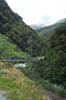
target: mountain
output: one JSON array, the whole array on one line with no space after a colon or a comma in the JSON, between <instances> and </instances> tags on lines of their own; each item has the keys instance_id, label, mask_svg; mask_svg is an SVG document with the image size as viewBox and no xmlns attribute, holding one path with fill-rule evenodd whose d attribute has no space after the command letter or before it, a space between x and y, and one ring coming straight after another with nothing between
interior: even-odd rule
<instances>
[{"instance_id":1,"label":"mountain","mask_svg":"<svg viewBox=\"0 0 66 100\"><path fill-rule=\"evenodd\" d=\"M43 78L47 80L50 80L48 81L55 84L62 85L66 90L66 22L62 23L61 24L58 28L55 29L54 34L50 37L49 42L49 46L45 55L44 59L39 61L35 67L34 66L35 69L34 70L39 74L41 78Z\"/></svg>"},{"instance_id":2,"label":"mountain","mask_svg":"<svg viewBox=\"0 0 66 100\"><path fill-rule=\"evenodd\" d=\"M63 20L60 20L54 24L49 26L44 27L37 29L36 28L36 32L38 32L38 33L43 35L47 37L51 36L52 35L54 30L58 27L59 27L61 23L64 23L66 19L61 19Z\"/></svg>"},{"instance_id":3,"label":"mountain","mask_svg":"<svg viewBox=\"0 0 66 100\"><path fill-rule=\"evenodd\" d=\"M41 41L42 37L38 36L38 34L36 32L23 22L23 19L17 14L12 11L8 5L5 0L0 0L0 33L4 35L10 39L10 43L11 42L16 45L17 45L17 46L21 51L26 52L32 56L42 55L41 54L41 52L44 52L43 47L45 46L41 44L43 44L43 41Z\"/></svg>"},{"instance_id":4,"label":"mountain","mask_svg":"<svg viewBox=\"0 0 66 100\"><path fill-rule=\"evenodd\" d=\"M39 29L45 26L44 24L34 24L29 26L31 27L31 28L35 30Z\"/></svg>"},{"instance_id":5,"label":"mountain","mask_svg":"<svg viewBox=\"0 0 66 100\"><path fill-rule=\"evenodd\" d=\"M53 32L50 31L50 34L48 35L52 34L48 41L47 42L46 38L40 35L23 22L23 19L17 14L13 12L5 1L6 0L0 0L0 58L21 57L28 57L33 56L35 57L36 61L37 59L40 60L32 64L30 63L26 63L28 67L23 68L21 69L17 69L13 68L12 63L11 64L6 62L7 63L4 63L0 62L0 88L1 90L5 90L7 92L8 98L12 99L13 100L40 100L49 99L49 98L53 100L62 100L62 98L60 99L55 99L55 98L54 94L51 97L51 92L49 92L50 91L55 94L64 97L66 97L66 21L64 22L61 21L60 26L57 22L54 26ZM48 97L47 99L44 94L46 89L49 90L48 94L46 90L46 93ZM54 96L54 99L51 98ZM56 25L56 30L55 28ZM34 56L39 56L37 57ZM58 24L58 28L57 26ZM51 25L50 27L52 27Z\"/></svg>"}]
</instances>

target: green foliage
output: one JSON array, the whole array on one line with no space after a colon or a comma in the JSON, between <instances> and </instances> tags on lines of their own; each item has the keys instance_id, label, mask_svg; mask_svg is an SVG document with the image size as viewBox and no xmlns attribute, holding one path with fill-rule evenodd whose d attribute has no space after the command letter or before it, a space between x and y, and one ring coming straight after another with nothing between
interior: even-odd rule
<instances>
[{"instance_id":1,"label":"green foliage","mask_svg":"<svg viewBox=\"0 0 66 100\"><path fill-rule=\"evenodd\" d=\"M63 85L66 89L66 84L65 86L66 82L66 22L62 24L61 23L60 28L59 26L56 30L55 28L55 31L51 37L49 41L49 43L50 41L49 46L46 53L44 60L40 60L34 67L35 72L39 72L37 73L41 76L40 77L50 81L51 82L56 84Z\"/></svg>"},{"instance_id":2,"label":"green foliage","mask_svg":"<svg viewBox=\"0 0 66 100\"><path fill-rule=\"evenodd\" d=\"M60 85L52 84L47 80L46 80L39 78L39 80L37 80L37 84L38 84L42 85L43 88L49 91L50 91L56 95L64 98L66 97L66 92L65 88Z\"/></svg>"},{"instance_id":3,"label":"green foliage","mask_svg":"<svg viewBox=\"0 0 66 100\"><path fill-rule=\"evenodd\" d=\"M35 83L37 86L40 85L42 87L42 89L50 92L50 94L54 94L56 96L58 100L62 99L62 98L66 98L66 89L61 85L54 84L49 81L49 80L46 79L45 81L44 77L43 78L41 78L43 73L40 72L44 72L42 71L43 70L43 67L42 70L39 68L39 66L41 66L39 64L38 69L37 68L36 69L32 67L36 67L31 65L30 63L28 67L19 69L22 71L22 73L24 73L26 76L28 76L31 80L35 81ZM58 98L58 95L60 98ZM36 71L38 70L39 72ZM46 70L44 69L46 71ZM41 62L42 63L42 62ZM37 69L37 70L36 70ZM40 70L39 69L40 69ZM41 76L40 75L41 75Z\"/></svg>"},{"instance_id":4,"label":"green foliage","mask_svg":"<svg viewBox=\"0 0 66 100\"><path fill-rule=\"evenodd\" d=\"M0 9L0 33L10 38L13 44L14 42L18 47L19 48L23 51L28 53L32 56L42 55L44 53L45 49L44 45L45 43L44 42L44 38L39 36L38 35L38 34L27 25L23 22L22 18L13 12L11 10L8 6L5 1L2 2L1 0L2 3ZM6 7L3 6L4 4L5 6Z\"/></svg>"},{"instance_id":5,"label":"green foliage","mask_svg":"<svg viewBox=\"0 0 66 100\"><path fill-rule=\"evenodd\" d=\"M29 57L28 54L25 53L19 50L17 46L13 44L9 41L9 37L8 39L7 37L0 34L0 58L5 58L18 57L26 57L24 58Z\"/></svg>"}]
</instances>

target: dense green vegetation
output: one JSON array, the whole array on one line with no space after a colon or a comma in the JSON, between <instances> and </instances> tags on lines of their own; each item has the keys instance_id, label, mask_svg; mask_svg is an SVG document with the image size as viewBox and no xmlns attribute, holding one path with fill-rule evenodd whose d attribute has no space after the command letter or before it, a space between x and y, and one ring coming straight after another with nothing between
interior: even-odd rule
<instances>
[{"instance_id":1,"label":"dense green vegetation","mask_svg":"<svg viewBox=\"0 0 66 100\"><path fill-rule=\"evenodd\" d=\"M61 25L61 26L56 29L55 30L49 41L49 46L45 55L45 58L44 59L39 61L34 67L35 72L37 72L40 76L40 77L44 79L49 80L49 82L60 85L64 86L66 89L66 22L62 24Z\"/></svg>"},{"instance_id":2,"label":"dense green vegetation","mask_svg":"<svg viewBox=\"0 0 66 100\"><path fill-rule=\"evenodd\" d=\"M18 57L22 57L26 58L30 56L28 54L23 52L19 49L18 48L17 46L11 43L9 38L5 36L0 34L0 58L9 58Z\"/></svg>"},{"instance_id":3,"label":"dense green vegetation","mask_svg":"<svg viewBox=\"0 0 66 100\"><path fill-rule=\"evenodd\" d=\"M56 95L60 95L62 97L66 97L66 21L62 24L60 24L60 26L54 30L54 31L53 35L49 38L48 43L48 47L46 52L44 56L44 59L40 59L37 63L34 63L31 67L31 65L27 68L22 71L26 74L32 79L39 83L44 87L42 88L45 88L50 91L54 92Z\"/></svg>"},{"instance_id":4,"label":"dense green vegetation","mask_svg":"<svg viewBox=\"0 0 66 100\"><path fill-rule=\"evenodd\" d=\"M17 45L18 47L19 48L23 51L28 53L32 56L42 55L43 54L45 49L44 45L45 43L44 44L44 39L41 39L44 37L38 36L38 34L23 22L22 18L18 15L16 14L12 11L11 10L7 4L4 0L1 0L0 3L0 33L8 37L9 37L12 42L13 43Z\"/></svg>"},{"instance_id":5,"label":"dense green vegetation","mask_svg":"<svg viewBox=\"0 0 66 100\"><path fill-rule=\"evenodd\" d=\"M30 63L29 62L27 63L29 66L23 69L20 69L20 70L25 73L23 75L19 70L12 68L7 67L5 69L1 67L2 63L0 63L0 88L5 89L9 91L9 98L12 98L12 100L34 100L32 99L38 100L42 100L41 97L41 91L38 91L38 89L34 88L35 83L32 82L35 82L31 80L35 80L35 81L37 85L41 84L44 88L49 90L50 91L54 92L54 93L63 97L66 97L66 21L62 23L58 23L46 28L42 30L42 29L37 31L43 31L44 36L48 36L49 38L49 39L37 33L24 23L22 18L18 15L13 12L9 7L5 1L6 0L0 0L0 58L21 57L38 56L36 57L40 60L38 62ZM40 57L44 57L44 59L40 59ZM24 75L26 75L31 79L29 79ZM21 94L24 93L23 95ZM28 91L29 89L29 93ZM6 67L6 64L5 65ZM16 95L17 94L19 95Z\"/></svg>"}]
</instances>

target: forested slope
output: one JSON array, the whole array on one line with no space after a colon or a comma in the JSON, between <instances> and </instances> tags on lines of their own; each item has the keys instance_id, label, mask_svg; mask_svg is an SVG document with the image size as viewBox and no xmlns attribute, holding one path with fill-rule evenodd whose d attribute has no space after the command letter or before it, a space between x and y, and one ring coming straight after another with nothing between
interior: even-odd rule
<instances>
[{"instance_id":1,"label":"forested slope","mask_svg":"<svg viewBox=\"0 0 66 100\"><path fill-rule=\"evenodd\" d=\"M45 55L45 58L44 59L39 61L35 67L35 71L37 71L39 73L40 77L50 81L52 83L64 86L66 89L66 22L62 23L64 24L60 24L62 25L56 29L55 30L49 41L49 46Z\"/></svg>"},{"instance_id":2,"label":"forested slope","mask_svg":"<svg viewBox=\"0 0 66 100\"><path fill-rule=\"evenodd\" d=\"M23 51L28 53L32 56L35 56L40 55L44 52L43 47L44 49L44 39L42 40L41 41L42 37L38 36L38 34L23 22L23 19L17 14L12 11L9 7L5 1L6 0L1 0L0 3L0 33L10 38L10 41L18 46L18 48L19 48Z\"/></svg>"}]
</instances>

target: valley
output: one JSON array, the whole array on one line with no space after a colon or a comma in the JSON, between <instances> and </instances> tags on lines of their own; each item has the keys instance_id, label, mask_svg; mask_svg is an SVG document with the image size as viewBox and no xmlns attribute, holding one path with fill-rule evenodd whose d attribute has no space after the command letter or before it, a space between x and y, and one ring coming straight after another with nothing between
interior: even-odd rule
<instances>
[{"instance_id":1,"label":"valley","mask_svg":"<svg viewBox=\"0 0 66 100\"><path fill-rule=\"evenodd\" d=\"M45 27L39 28L41 27L35 26L37 27L33 26L35 28L33 29L23 21L23 18L16 13L12 11L8 4L5 0L0 0L0 100L66 100L66 19L63 19L56 23L52 25Z\"/></svg>"}]
</instances>

